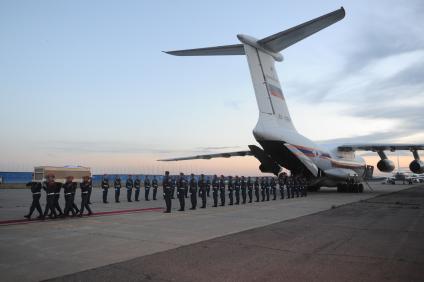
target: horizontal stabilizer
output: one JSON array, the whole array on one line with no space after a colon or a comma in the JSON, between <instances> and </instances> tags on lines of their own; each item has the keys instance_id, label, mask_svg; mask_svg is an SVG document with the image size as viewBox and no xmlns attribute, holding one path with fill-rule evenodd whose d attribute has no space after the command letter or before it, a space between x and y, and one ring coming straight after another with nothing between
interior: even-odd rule
<instances>
[{"instance_id":1,"label":"horizontal stabilizer","mask_svg":"<svg viewBox=\"0 0 424 282\"><path fill-rule=\"evenodd\" d=\"M253 154L249 151L238 151L234 152L230 152L222 153L210 154L200 155L185 157L167 159L157 160L160 161L178 161L189 160L204 159L209 160L207 159L218 158L227 158L241 156L249 156Z\"/></svg>"},{"instance_id":2,"label":"horizontal stabilizer","mask_svg":"<svg viewBox=\"0 0 424 282\"><path fill-rule=\"evenodd\" d=\"M230 45L211 47L204 48L190 49L183 50L169 51L165 51L165 53L178 56L199 56L212 55L210 56L217 55L243 55L245 54L244 49L242 44L233 44L235 45Z\"/></svg>"},{"instance_id":3,"label":"horizontal stabilizer","mask_svg":"<svg viewBox=\"0 0 424 282\"><path fill-rule=\"evenodd\" d=\"M294 27L259 40L258 43L263 46L267 49L273 52L277 53L313 34L337 22L345 17L345 11L342 6L340 9L304 23Z\"/></svg>"}]
</instances>

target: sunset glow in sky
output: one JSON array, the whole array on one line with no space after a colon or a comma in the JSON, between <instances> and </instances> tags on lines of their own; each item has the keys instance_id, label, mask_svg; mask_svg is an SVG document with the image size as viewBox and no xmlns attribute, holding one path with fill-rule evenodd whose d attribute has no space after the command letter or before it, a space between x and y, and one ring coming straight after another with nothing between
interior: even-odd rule
<instances>
[{"instance_id":1,"label":"sunset glow in sky","mask_svg":"<svg viewBox=\"0 0 424 282\"><path fill-rule=\"evenodd\" d=\"M162 1L4 1L0 2L0 135L0 171L30 171L36 165L82 165L92 167L95 173L161 173L166 169L173 171L257 175L259 163L253 157L170 163L158 163L157 159L246 149L248 144L257 144L252 135L258 112L246 60L243 56L207 57L172 57L160 51L239 43L235 35L242 33L261 38L304 22L344 6L347 15L345 19L282 52L285 60L276 66L293 121L299 132L313 140L335 142L375 142L424 143L424 30L424 1L268 1L266 6L258 1ZM407 167L413 156L408 153L400 157L401 167ZM368 162L374 165L379 158L367 155Z\"/></svg>"}]
</instances>

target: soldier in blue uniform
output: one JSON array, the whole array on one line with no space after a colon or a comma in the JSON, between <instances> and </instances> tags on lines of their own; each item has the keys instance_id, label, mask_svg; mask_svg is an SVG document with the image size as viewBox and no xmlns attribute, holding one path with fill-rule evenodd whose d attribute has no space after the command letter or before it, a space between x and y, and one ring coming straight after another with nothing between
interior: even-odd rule
<instances>
[{"instance_id":1,"label":"soldier in blue uniform","mask_svg":"<svg viewBox=\"0 0 424 282\"><path fill-rule=\"evenodd\" d=\"M89 197L89 191L91 183L90 182L90 178L89 176L85 176L83 177L83 181L84 182L80 183L81 195L81 206L79 215L80 217L83 216L84 210L86 208L88 212L88 215L92 215L92 212L90 207L88 203Z\"/></svg>"},{"instance_id":2,"label":"soldier in blue uniform","mask_svg":"<svg viewBox=\"0 0 424 282\"><path fill-rule=\"evenodd\" d=\"M46 192L46 204L43 216L44 219L50 212L50 218L56 218L57 216L55 209L55 196L56 186L60 184L56 182L55 183L55 178L54 174L48 174L46 177L46 181L43 185L43 188Z\"/></svg>"},{"instance_id":3,"label":"soldier in blue uniform","mask_svg":"<svg viewBox=\"0 0 424 282\"><path fill-rule=\"evenodd\" d=\"M201 208L206 208L207 198L207 190L206 182L205 178L203 174L202 173L198 182L199 192L200 197L202 200L202 204Z\"/></svg>"},{"instance_id":4,"label":"soldier in blue uniform","mask_svg":"<svg viewBox=\"0 0 424 282\"><path fill-rule=\"evenodd\" d=\"M217 207L218 205L218 197L219 185L219 181L217 175L214 175L212 181L212 189L213 203L214 201L213 207Z\"/></svg>"},{"instance_id":5,"label":"soldier in blue uniform","mask_svg":"<svg viewBox=\"0 0 424 282\"><path fill-rule=\"evenodd\" d=\"M207 176L206 179L206 191L207 197L211 197L210 196L211 182L209 176Z\"/></svg>"},{"instance_id":6,"label":"soldier in blue uniform","mask_svg":"<svg viewBox=\"0 0 424 282\"><path fill-rule=\"evenodd\" d=\"M220 200L221 198L221 206L225 206L225 197L226 199L225 190L225 179L223 175L221 175L219 182Z\"/></svg>"},{"instance_id":7,"label":"soldier in blue uniform","mask_svg":"<svg viewBox=\"0 0 424 282\"><path fill-rule=\"evenodd\" d=\"M107 199L109 186L109 180L106 174L105 174L102 179L101 186L101 187L103 191L103 195L102 200L103 198L103 203L108 203Z\"/></svg>"},{"instance_id":8,"label":"soldier in blue uniform","mask_svg":"<svg viewBox=\"0 0 424 282\"><path fill-rule=\"evenodd\" d=\"M168 213L172 212L171 211L172 199L172 192L171 181L168 170L167 172L166 170L163 180L162 184L163 188L163 195L165 200L166 206L166 210L163 212Z\"/></svg>"},{"instance_id":9,"label":"soldier in blue uniform","mask_svg":"<svg viewBox=\"0 0 424 282\"><path fill-rule=\"evenodd\" d=\"M247 195L247 184L246 180L244 176L242 176L240 182L241 190L242 200L242 204L245 204L246 203Z\"/></svg>"},{"instance_id":10,"label":"soldier in blue uniform","mask_svg":"<svg viewBox=\"0 0 424 282\"><path fill-rule=\"evenodd\" d=\"M240 204L240 194L241 184L240 179L237 175L235 178L234 185L235 196L236 200L235 204L238 205Z\"/></svg>"},{"instance_id":11,"label":"soldier in blue uniform","mask_svg":"<svg viewBox=\"0 0 424 282\"><path fill-rule=\"evenodd\" d=\"M180 173L180 175L177 182L177 198L179 199L180 207L179 211L184 211L185 209L185 186L186 188L185 178L183 173Z\"/></svg>"},{"instance_id":12,"label":"soldier in blue uniform","mask_svg":"<svg viewBox=\"0 0 424 282\"><path fill-rule=\"evenodd\" d=\"M249 176L247 180L247 185L248 193L249 203L252 203L253 197L253 183L251 177Z\"/></svg>"},{"instance_id":13,"label":"soldier in blue uniform","mask_svg":"<svg viewBox=\"0 0 424 282\"><path fill-rule=\"evenodd\" d=\"M137 175L135 180L134 180L135 196L135 201L139 201L139 197L141 186L141 181L138 175Z\"/></svg>"},{"instance_id":14,"label":"soldier in blue uniform","mask_svg":"<svg viewBox=\"0 0 424 282\"><path fill-rule=\"evenodd\" d=\"M261 200L262 202L265 201L266 188L266 184L265 179L264 177L261 177L261 194L262 198Z\"/></svg>"},{"instance_id":15,"label":"soldier in blue uniform","mask_svg":"<svg viewBox=\"0 0 424 282\"><path fill-rule=\"evenodd\" d=\"M270 199L270 182L268 177L266 177L265 180L265 189L266 197L266 201L269 201Z\"/></svg>"},{"instance_id":16,"label":"soldier in blue uniform","mask_svg":"<svg viewBox=\"0 0 424 282\"><path fill-rule=\"evenodd\" d=\"M190 183L189 181L190 198L191 202L191 206L190 210L195 210L197 205L197 182L194 176L194 174L191 174Z\"/></svg>"},{"instance_id":17,"label":"soldier in blue uniform","mask_svg":"<svg viewBox=\"0 0 424 282\"><path fill-rule=\"evenodd\" d=\"M40 182L36 182L32 181L25 185L31 187L32 197L32 203L28 214L24 216L26 218L30 220L33 213L36 208L39 214L38 219L42 219L43 218L43 214L42 209L40 203L42 185Z\"/></svg>"},{"instance_id":18,"label":"soldier in blue uniform","mask_svg":"<svg viewBox=\"0 0 424 282\"><path fill-rule=\"evenodd\" d=\"M273 200L276 200L277 196L277 186L276 188L277 184L276 181L274 177L272 177L270 181L271 192L273 197Z\"/></svg>"},{"instance_id":19,"label":"soldier in blue uniform","mask_svg":"<svg viewBox=\"0 0 424 282\"><path fill-rule=\"evenodd\" d=\"M256 202L259 202L260 200L260 194L259 192L260 188L259 177L256 177L255 180L254 184L254 188L256 200Z\"/></svg>"},{"instance_id":20,"label":"soldier in blue uniform","mask_svg":"<svg viewBox=\"0 0 424 282\"><path fill-rule=\"evenodd\" d=\"M119 176L116 176L114 181L115 197L115 202L117 203L121 202L119 201L121 186L121 180Z\"/></svg>"},{"instance_id":21,"label":"soldier in blue uniform","mask_svg":"<svg viewBox=\"0 0 424 282\"><path fill-rule=\"evenodd\" d=\"M280 194L280 199L284 199L284 189L286 184L286 180L287 178L285 173L283 173L279 175L278 182Z\"/></svg>"},{"instance_id":22,"label":"soldier in blue uniform","mask_svg":"<svg viewBox=\"0 0 424 282\"><path fill-rule=\"evenodd\" d=\"M233 205L233 197L234 185L232 176L229 176L228 182L228 186L229 200L229 205Z\"/></svg>"},{"instance_id":23,"label":"soldier in blue uniform","mask_svg":"<svg viewBox=\"0 0 424 282\"><path fill-rule=\"evenodd\" d=\"M149 178L150 177L146 175L145 178L144 182L145 194L145 200L148 201L149 201L149 196L151 185L151 183ZM157 192L155 192L154 190L154 200L156 200L156 194ZM152 183L155 182L156 182L156 191L157 191L157 185L157 181L152 181Z\"/></svg>"},{"instance_id":24,"label":"soldier in blue uniform","mask_svg":"<svg viewBox=\"0 0 424 282\"><path fill-rule=\"evenodd\" d=\"M71 212L73 216L77 215L79 211L76 207L75 203L74 202L74 198L77 186L77 182L73 182L74 177L70 176L66 178L66 181L64 185L63 184L65 201L64 217L70 216L69 215L70 211Z\"/></svg>"},{"instance_id":25,"label":"soldier in blue uniform","mask_svg":"<svg viewBox=\"0 0 424 282\"><path fill-rule=\"evenodd\" d=\"M157 194L158 186L158 182L156 178L156 176L153 176L152 184L153 190L153 200L157 200Z\"/></svg>"},{"instance_id":26,"label":"soldier in blue uniform","mask_svg":"<svg viewBox=\"0 0 424 282\"><path fill-rule=\"evenodd\" d=\"M128 177L126 181L127 196L127 200L128 202L132 202L132 195L133 183L132 176L130 175L128 175Z\"/></svg>"}]
</instances>

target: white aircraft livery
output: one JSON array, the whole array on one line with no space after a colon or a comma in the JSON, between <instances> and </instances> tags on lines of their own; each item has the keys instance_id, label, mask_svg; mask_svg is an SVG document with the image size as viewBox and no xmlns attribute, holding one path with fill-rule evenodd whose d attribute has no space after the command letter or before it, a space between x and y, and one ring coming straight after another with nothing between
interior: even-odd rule
<instances>
[{"instance_id":1,"label":"white aircraft livery","mask_svg":"<svg viewBox=\"0 0 424 282\"><path fill-rule=\"evenodd\" d=\"M410 165L410 170L415 173L424 173L424 163L420 159L418 150L424 150L424 144L350 144L339 146L329 144L320 146L299 133L293 124L279 80L274 65L276 61L281 62L284 58L279 52L307 37L343 19L346 11L342 8L294 27L259 40L247 35L237 34L240 44L165 52L169 54L179 56L242 55L246 56L248 63L259 112L259 117L253 132L254 137L262 148L255 145L249 145L249 150L166 159L159 161L175 161L199 159L208 159L222 157L227 158L235 156L254 156L261 163L259 167L261 171L278 175L283 168L290 170L292 174L307 177L312 188L317 190L320 186L337 187L339 191L359 192L363 191L362 182L367 174L367 167L363 158L355 155L355 151L362 150L377 152L381 159L377 165L378 169L383 172L391 172L394 168L393 162L388 159L384 151L409 150L413 153L414 159Z\"/></svg>"}]
</instances>

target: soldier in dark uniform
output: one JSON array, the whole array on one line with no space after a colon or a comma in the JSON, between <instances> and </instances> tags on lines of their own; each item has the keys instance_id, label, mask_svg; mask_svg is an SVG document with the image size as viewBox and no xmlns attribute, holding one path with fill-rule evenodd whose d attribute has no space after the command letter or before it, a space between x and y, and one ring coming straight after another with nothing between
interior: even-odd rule
<instances>
[{"instance_id":1,"label":"soldier in dark uniform","mask_svg":"<svg viewBox=\"0 0 424 282\"><path fill-rule=\"evenodd\" d=\"M226 199L225 190L225 179L223 175L222 174L219 180L219 187L221 203L221 206L225 206L225 197Z\"/></svg>"},{"instance_id":2,"label":"soldier in dark uniform","mask_svg":"<svg viewBox=\"0 0 424 282\"><path fill-rule=\"evenodd\" d=\"M189 198L189 182L186 177L187 176L183 175L184 183L184 192L185 198Z\"/></svg>"},{"instance_id":3,"label":"soldier in dark uniform","mask_svg":"<svg viewBox=\"0 0 424 282\"><path fill-rule=\"evenodd\" d=\"M61 217L63 214L62 210L59 204L60 194L62 185L61 183L57 183L56 186L54 193L54 206L58 213L58 217Z\"/></svg>"},{"instance_id":4,"label":"soldier in dark uniform","mask_svg":"<svg viewBox=\"0 0 424 282\"><path fill-rule=\"evenodd\" d=\"M249 176L247 180L247 185L248 193L249 203L252 203L253 197L253 183L250 176Z\"/></svg>"},{"instance_id":5,"label":"soldier in dark uniform","mask_svg":"<svg viewBox=\"0 0 424 282\"><path fill-rule=\"evenodd\" d=\"M261 201L260 200L260 194L259 192L260 188L259 177L256 177L255 179L254 186L256 201L257 202Z\"/></svg>"},{"instance_id":6,"label":"soldier in dark uniform","mask_svg":"<svg viewBox=\"0 0 424 282\"><path fill-rule=\"evenodd\" d=\"M185 186L186 188L185 178L183 173L180 173L180 175L177 182L177 198L179 199L180 207L179 211L184 211L185 209Z\"/></svg>"},{"instance_id":7,"label":"soldier in dark uniform","mask_svg":"<svg viewBox=\"0 0 424 282\"><path fill-rule=\"evenodd\" d=\"M88 204L92 204L91 201L91 197L93 186L93 182L92 177L89 177L89 181L88 196Z\"/></svg>"},{"instance_id":8,"label":"soldier in dark uniform","mask_svg":"<svg viewBox=\"0 0 424 282\"><path fill-rule=\"evenodd\" d=\"M177 186L177 180L174 176L172 177L171 178L171 183L172 195L172 199L175 199L175 193Z\"/></svg>"},{"instance_id":9,"label":"soldier in dark uniform","mask_svg":"<svg viewBox=\"0 0 424 282\"><path fill-rule=\"evenodd\" d=\"M91 209L88 203L89 191L91 185L89 176L85 176L83 177L83 181L84 182L80 183L81 195L81 206L79 215L80 217L83 216L84 210L86 208L88 212L88 215L91 215L92 213Z\"/></svg>"},{"instance_id":10,"label":"soldier in dark uniform","mask_svg":"<svg viewBox=\"0 0 424 282\"><path fill-rule=\"evenodd\" d=\"M167 213L170 213L171 211L172 199L172 195L171 180L169 175L169 171L166 171L162 182L163 190L163 195L165 200L166 206L166 210L163 212Z\"/></svg>"},{"instance_id":11,"label":"soldier in dark uniform","mask_svg":"<svg viewBox=\"0 0 424 282\"><path fill-rule=\"evenodd\" d=\"M209 176L207 176L206 181L206 189L207 197L211 197L210 196L211 182Z\"/></svg>"},{"instance_id":12,"label":"soldier in dark uniform","mask_svg":"<svg viewBox=\"0 0 424 282\"><path fill-rule=\"evenodd\" d=\"M150 181L149 176L146 175L145 178L144 182L145 194L145 200L148 201L149 201L149 195L151 186L151 182ZM156 198L156 193L154 193L154 201ZM156 182L156 187L157 185L157 180ZM156 190L157 192L157 187Z\"/></svg>"},{"instance_id":13,"label":"soldier in dark uniform","mask_svg":"<svg viewBox=\"0 0 424 282\"><path fill-rule=\"evenodd\" d=\"M235 196L236 200L235 204L238 205L240 204L240 194L241 184L240 179L237 175L235 178L234 184Z\"/></svg>"},{"instance_id":14,"label":"soldier in dark uniform","mask_svg":"<svg viewBox=\"0 0 424 282\"><path fill-rule=\"evenodd\" d=\"M206 208L207 196L207 190L206 182L205 178L203 174L202 173L198 182L199 192L199 194L202 200L202 204L201 208Z\"/></svg>"},{"instance_id":15,"label":"soldier in dark uniform","mask_svg":"<svg viewBox=\"0 0 424 282\"><path fill-rule=\"evenodd\" d=\"M265 189L266 197L266 201L269 201L270 199L270 182L268 177L266 177L265 180Z\"/></svg>"},{"instance_id":16,"label":"soldier in dark uniform","mask_svg":"<svg viewBox=\"0 0 424 282\"><path fill-rule=\"evenodd\" d=\"M214 174L212 181L212 192L213 200L214 202L213 207L217 207L218 205L218 195L219 185L219 181L216 174L215 176Z\"/></svg>"},{"instance_id":17,"label":"soldier in dark uniform","mask_svg":"<svg viewBox=\"0 0 424 282\"><path fill-rule=\"evenodd\" d=\"M307 184L308 186L307 179L304 177L301 178L302 182L301 181L302 185L302 194L305 198L307 195Z\"/></svg>"},{"instance_id":18,"label":"soldier in dark uniform","mask_svg":"<svg viewBox=\"0 0 424 282\"><path fill-rule=\"evenodd\" d=\"M132 195L133 183L132 176L130 175L128 175L128 177L126 181L127 196L127 200L128 202L132 202Z\"/></svg>"},{"instance_id":19,"label":"soldier in dark uniform","mask_svg":"<svg viewBox=\"0 0 424 282\"><path fill-rule=\"evenodd\" d=\"M135 180L134 180L135 196L135 201L139 201L139 197L141 186L141 181L138 175L137 175Z\"/></svg>"},{"instance_id":20,"label":"soldier in dark uniform","mask_svg":"<svg viewBox=\"0 0 424 282\"><path fill-rule=\"evenodd\" d=\"M40 182L36 182L32 181L25 185L31 187L32 197L32 203L28 214L24 216L25 218L30 219L35 209L37 209L37 210L39 214L38 219L42 219L43 218L43 214L42 209L40 203L42 185Z\"/></svg>"},{"instance_id":21,"label":"soldier in dark uniform","mask_svg":"<svg viewBox=\"0 0 424 282\"><path fill-rule=\"evenodd\" d=\"M297 197L299 197L300 184L299 181L299 176L295 176L294 179L294 188L296 196Z\"/></svg>"},{"instance_id":22,"label":"soldier in dark uniform","mask_svg":"<svg viewBox=\"0 0 424 282\"><path fill-rule=\"evenodd\" d=\"M265 179L264 177L261 177L261 194L262 198L261 200L262 202L265 201L266 188L266 184Z\"/></svg>"},{"instance_id":23,"label":"soldier in dark uniform","mask_svg":"<svg viewBox=\"0 0 424 282\"><path fill-rule=\"evenodd\" d=\"M246 203L247 195L247 185L246 180L244 176L242 176L240 182L241 188L242 200L242 204L245 204Z\"/></svg>"},{"instance_id":24,"label":"soldier in dark uniform","mask_svg":"<svg viewBox=\"0 0 424 282\"><path fill-rule=\"evenodd\" d=\"M284 189L286 182L286 178L285 173L281 173L283 174L280 174L278 178L278 182L280 194L280 199L284 199Z\"/></svg>"},{"instance_id":25,"label":"soldier in dark uniform","mask_svg":"<svg viewBox=\"0 0 424 282\"><path fill-rule=\"evenodd\" d=\"M77 183L73 182L74 177L70 176L66 178L66 181L64 185L63 184L65 201L64 217L70 216L69 215L70 211L71 212L73 217L74 216L75 216L79 210L75 210L76 204L75 206L74 200Z\"/></svg>"},{"instance_id":26,"label":"soldier in dark uniform","mask_svg":"<svg viewBox=\"0 0 424 282\"><path fill-rule=\"evenodd\" d=\"M44 219L48 214L50 211L50 217L52 218L56 218L57 216L55 209L55 195L56 187L59 183L55 183L55 176L52 174L48 174L46 178L46 182L44 183L43 188L46 192L46 204L43 217Z\"/></svg>"},{"instance_id":27,"label":"soldier in dark uniform","mask_svg":"<svg viewBox=\"0 0 424 282\"><path fill-rule=\"evenodd\" d=\"M277 196L277 184L274 177L272 177L270 183L271 191L273 198L273 200L276 200Z\"/></svg>"},{"instance_id":28,"label":"soldier in dark uniform","mask_svg":"<svg viewBox=\"0 0 424 282\"><path fill-rule=\"evenodd\" d=\"M232 177L233 176L229 176L228 183L229 200L229 205L233 205L233 197L234 185Z\"/></svg>"},{"instance_id":29,"label":"soldier in dark uniform","mask_svg":"<svg viewBox=\"0 0 424 282\"><path fill-rule=\"evenodd\" d=\"M109 180L106 174L103 177L101 184L101 186L103 190L103 203L108 203L107 199L109 186Z\"/></svg>"},{"instance_id":30,"label":"soldier in dark uniform","mask_svg":"<svg viewBox=\"0 0 424 282\"><path fill-rule=\"evenodd\" d=\"M154 176L152 181L153 193L153 200L157 200L157 196L156 198L157 194L158 186L158 182L156 178L156 176Z\"/></svg>"},{"instance_id":31,"label":"soldier in dark uniform","mask_svg":"<svg viewBox=\"0 0 424 282\"><path fill-rule=\"evenodd\" d=\"M197 182L195 178L194 179L194 174L191 174L191 176L189 184L190 195L191 203L191 210L195 210L197 205Z\"/></svg>"},{"instance_id":32,"label":"soldier in dark uniform","mask_svg":"<svg viewBox=\"0 0 424 282\"><path fill-rule=\"evenodd\" d=\"M116 176L115 180L114 181L115 197L115 202L117 203L121 202L119 201L121 186L121 180L119 176Z\"/></svg>"}]
</instances>

